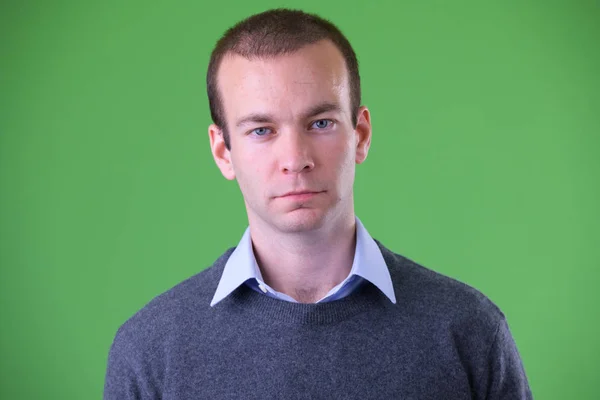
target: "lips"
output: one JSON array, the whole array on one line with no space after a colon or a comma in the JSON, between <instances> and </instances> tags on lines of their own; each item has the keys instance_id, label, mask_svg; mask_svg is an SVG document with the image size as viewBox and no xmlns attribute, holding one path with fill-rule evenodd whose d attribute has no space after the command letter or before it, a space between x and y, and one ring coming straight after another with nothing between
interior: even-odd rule
<instances>
[{"instance_id":1,"label":"lips","mask_svg":"<svg viewBox=\"0 0 600 400\"><path fill-rule=\"evenodd\" d=\"M296 195L315 194L320 192L308 190L302 190L300 191L295 191L289 192L279 197L284 197L289 196Z\"/></svg>"},{"instance_id":2,"label":"lips","mask_svg":"<svg viewBox=\"0 0 600 400\"><path fill-rule=\"evenodd\" d=\"M300 191L295 191L289 192L281 196L279 196L279 198L287 200L300 201L308 200L322 192L302 190Z\"/></svg>"}]
</instances>

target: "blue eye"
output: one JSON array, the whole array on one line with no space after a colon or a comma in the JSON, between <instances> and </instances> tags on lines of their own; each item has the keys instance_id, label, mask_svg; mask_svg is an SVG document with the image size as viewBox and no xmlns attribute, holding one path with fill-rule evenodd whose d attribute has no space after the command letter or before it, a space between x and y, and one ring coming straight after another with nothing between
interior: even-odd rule
<instances>
[{"instance_id":1,"label":"blue eye","mask_svg":"<svg viewBox=\"0 0 600 400\"><path fill-rule=\"evenodd\" d=\"M324 129L330 127L333 122L333 121L326 119L320 119L322 120L318 120L313 123L313 127L317 128L318 129Z\"/></svg>"},{"instance_id":2,"label":"blue eye","mask_svg":"<svg viewBox=\"0 0 600 400\"><path fill-rule=\"evenodd\" d=\"M264 136L270 132L270 129L265 127L262 127L251 130L253 131L251 132L258 136Z\"/></svg>"}]
</instances>

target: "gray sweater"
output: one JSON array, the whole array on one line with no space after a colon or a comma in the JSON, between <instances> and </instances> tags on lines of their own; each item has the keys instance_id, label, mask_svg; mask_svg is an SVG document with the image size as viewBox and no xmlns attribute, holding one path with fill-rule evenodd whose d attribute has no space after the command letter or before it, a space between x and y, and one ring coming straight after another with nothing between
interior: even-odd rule
<instances>
[{"instance_id":1,"label":"gray sweater","mask_svg":"<svg viewBox=\"0 0 600 400\"><path fill-rule=\"evenodd\" d=\"M212 266L153 299L118 329L109 353L105 384L104 399L378 399L532 399L531 393L521 360L504 315L495 304L475 289L424 267L386 248L377 240L391 275L397 300L395 305L368 281L350 295L340 300L317 304L294 303L268 297L242 285L220 303L210 308L210 302L232 248L219 257Z\"/></svg>"}]
</instances>

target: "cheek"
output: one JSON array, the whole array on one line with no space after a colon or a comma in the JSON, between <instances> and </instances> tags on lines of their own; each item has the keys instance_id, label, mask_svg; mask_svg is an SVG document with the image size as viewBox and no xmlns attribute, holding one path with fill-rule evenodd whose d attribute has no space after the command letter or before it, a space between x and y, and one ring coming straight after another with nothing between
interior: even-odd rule
<instances>
[{"instance_id":1,"label":"cheek","mask_svg":"<svg viewBox=\"0 0 600 400\"><path fill-rule=\"evenodd\" d=\"M253 154L249 153L239 154L239 153L232 157L233 166L240 188L245 196L254 193L260 193L264 190L263 183L266 179L266 173L267 169L265 163L265 159L259 154Z\"/></svg>"},{"instance_id":2,"label":"cheek","mask_svg":"<svg viewBox=\"0 0 600 400\"><path fill-rule=\"evenodd\" d=\"M343 160L341 164L341 169L340 174L342 175L343 185L346 186L347 190L351 192L353 189L353 185L355 177L356 163L356 152L353 140L351 143L347 143L343 151Z\"/></svg>"},{"instance_id":3,"label":"cheek","mask_svg":"<svg viewBox=\"0 0 600 400\"><path fill-rule=\"evenodd\" d=\"M349 141L345 141L340 143L339 142L335 144L335 148L328 150L328 157L332 159L334 158L330 155L335 155L335 160L335 164L340 174L344 174L346 173L353 172L355 163L355 152L353 144Z\"/></svg>"},{"instance_id":4,"label":"cheek","mask_svg":"<svg viewBox=\"0 0 600 400\"><path fill-rule=\"evenodd\" d=\"M325 175L328 181L338 187L338 190L345 191L344 188L352 184L354 179L355 165L355 151L352 143L345 141L332 141L329 145L320 147L320 152L323 168L321 173Z\"/></svg>"}]
</instances>

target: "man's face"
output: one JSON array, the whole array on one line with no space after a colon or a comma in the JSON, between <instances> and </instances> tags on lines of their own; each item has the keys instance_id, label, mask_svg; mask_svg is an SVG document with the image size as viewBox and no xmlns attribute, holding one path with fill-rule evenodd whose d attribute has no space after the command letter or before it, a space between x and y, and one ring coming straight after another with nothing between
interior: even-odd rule
<instances>
[{"instance_id":1,"label":"man's face","mask_svg":"<svg viewBox=\"0 0 600 400\"><path fill-rule=\"evenodd\" d=\"M223 60L218 73L218 82L231 144L231 151L225 149L218 127L212 125L209 129L213 154L224 176L229 179L237 179L244 198L250 224L285 232L300 232L318 229L327 223L336 223L339 219L353 217L353 186L356 163L361 163L366 157L370 143L371 133L369 111L362 106L359 112L357 129L352 126L352 112L350 108L350 91L344 58L330 41L322 41L305 47L291 54L268 58L249 60L237 55L227 55ZM311 192L311 194L285 196L288 192Z\"/></svg>"}]
</instances>

